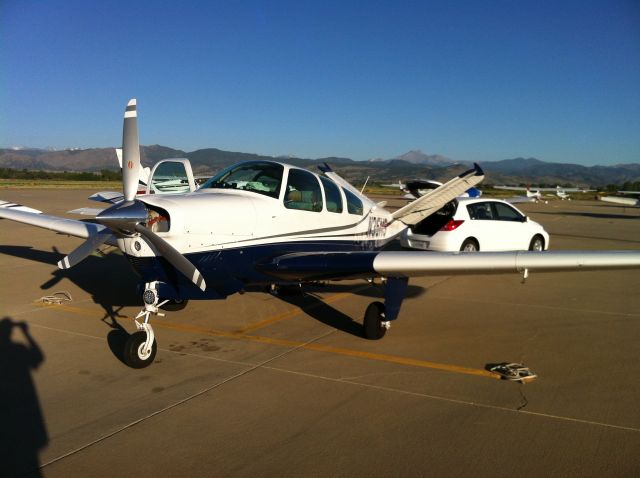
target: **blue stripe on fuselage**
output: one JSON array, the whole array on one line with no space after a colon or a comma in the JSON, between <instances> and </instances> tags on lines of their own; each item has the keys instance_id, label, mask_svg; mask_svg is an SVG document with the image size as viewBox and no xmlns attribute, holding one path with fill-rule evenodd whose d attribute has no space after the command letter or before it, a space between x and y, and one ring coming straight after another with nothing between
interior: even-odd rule
<instances>
[{"instance_id":1,"label":"blue stripe on fuselage","mask_svg":"<svg viewBox=\"0 0 640 478\"><path fill-rule=\"evenodd\" d=\"M185 255L203 275L207 285L206 291L202 291L176 270L162 257L138 258L127 256L135 270L145 282L159 281L162 285L160 296L164 299L220 299L244 289L250 285L268 284L281 281L293 282L297 281L359 277L375 273L372 266L374 255L375 241L314 241L267 244L189 254ZM365 254L347 254L358 251ZM315 253L328 253L320 257Z\"/></svg>"}]
</instances>

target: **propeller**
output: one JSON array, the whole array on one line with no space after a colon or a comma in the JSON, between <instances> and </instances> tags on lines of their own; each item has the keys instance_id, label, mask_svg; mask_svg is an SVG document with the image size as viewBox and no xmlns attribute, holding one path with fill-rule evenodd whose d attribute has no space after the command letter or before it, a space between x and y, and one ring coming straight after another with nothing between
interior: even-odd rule
<instances>
[{"instance_id":1,"label":"propeller","mask_svg":"<svg viewBox=\"0 0 640 478\"><path fill-rule=\"evenodd\" d=\"M159 236L150 230L140 224L136 224L135 229L138 232L154 245L155 247L169 263L189 279L198 287L203 291L207 288L203 277L197 268L171 245Z\"/></svg>"},{"instance_id":2,"label":"propeller","mask_svg":"<svg viewBox=\"0 0 640 478\"><path fill-rule=\"evenodd\" d=\"M135 98L129 101L124 114L122 156L123 189L125 202L134 200L137 192L140 173L140 151L138 134L137 115L137 102Z\"/></svg>"},{"instance_id":3,"label":"propeller","mask_svg":"<svg viewBox=\"0 0 640 478\"><path fill-rule=\"evenodd\" d=\"M57 264L60 269L69 269L83 260L90 255L93 251L97 249L114 235L106 229L90 236L86 241L57 263Z\"/></svg>"},{"instance_id":4,"label":"propeller","mask_svg":"<svg viewBox=\"0 0 640 478\"><path fill-rule=\"evenodd\" d=\"M146 205L141 201L136 199L140 168L140 153L137 120L136 99L131 99L127 105L124 116L122 162L124 200L113 205L96 216L95 220L106 228L89 236L87 240L58 263L59 269L69 269L87 257L94 250L114 236L121 237L128 237L137 233L141 235L175 268L202 290L206 290L206 284L202 275L196 267L183 255L166 241L143 225L147 221L148 213Z\"/></svg>"}]
</instances>

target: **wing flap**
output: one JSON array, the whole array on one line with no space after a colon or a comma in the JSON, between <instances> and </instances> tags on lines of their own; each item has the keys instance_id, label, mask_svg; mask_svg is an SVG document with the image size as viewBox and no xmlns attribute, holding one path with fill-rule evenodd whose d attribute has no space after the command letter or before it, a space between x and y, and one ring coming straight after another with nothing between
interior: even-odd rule
<instances>
[{"instance_id":1,"label":"wing flap","mask_svg":"<svg viewBox=\"0 0 640 478\"><path fill-rule=\"evenodd\" d=\"M467 171L454 178L441 186L428 192L428 193L393 213L393 218L402 222L408 225L414 225L421 221L441 208L446 204L480 182L484 179L484 174L481 168L475 163L474 168Z\"/></svg>"}]
</instances>

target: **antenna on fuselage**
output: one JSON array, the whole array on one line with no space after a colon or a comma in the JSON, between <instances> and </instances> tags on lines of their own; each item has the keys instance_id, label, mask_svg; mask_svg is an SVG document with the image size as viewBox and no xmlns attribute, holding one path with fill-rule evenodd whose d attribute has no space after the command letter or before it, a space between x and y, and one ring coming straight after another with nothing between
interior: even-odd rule
<instances>
[{"instance_id":1,"label":"antenna on fuselage","mask_svg":"<svg viewBox=\"0 0 640 478\"><path fill-rule=\"evenodd\" d=\"M362 194L363 194L369 179L370 179L370 176L368 176L360 192Z\"/></svg>"}]
</instances>

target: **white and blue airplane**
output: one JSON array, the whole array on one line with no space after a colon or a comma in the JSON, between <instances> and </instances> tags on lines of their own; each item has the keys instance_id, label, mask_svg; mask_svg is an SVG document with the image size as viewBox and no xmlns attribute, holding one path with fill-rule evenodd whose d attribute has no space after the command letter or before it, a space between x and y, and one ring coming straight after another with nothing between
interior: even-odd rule
<instances>
[{"instance_id":1,"label":"white and blue airplane","mask_svg":"<svg viewBox=\"0 0 640 478\"><path fill-rule=\"evenodd\" d=\"M269 161L244 162L225 169L197 189L189 161L185 159L164 160L157 163L150 173L146 194L137 194L141 166L138 133L136 99L128 102L124 116L122 161L124 193L119 197L103 193L92 198L108 203L108 208L96 212L95 222L87 222L11 208L0 208L0 217L87 239L58 263L60 269L72 268L104 243L119 247L142 278L144 307L136 317L137 332L129 336L123 355L125 362L136 369L153 363L158 348L150 318L164 308L180 309L191 299L221 299L255 285L271 286L325 280L384 278L384 302L371 302L364 315L364 337L379 340L398 316L411 277L439 274L477 274L515 272L527 276L531 270L570 270L640 268L640 251L581 251L444 253L411 251L387 251L382 248L398 236L403 230L437 211L483 179L482 171L478 165L392 213L372 201L325 165L321 169L322 175L279 162ZM163 181L169 176L175 177L180 170L188 191L163 193L150 188L156 175Z\"/></svg>"}]
</instances>

